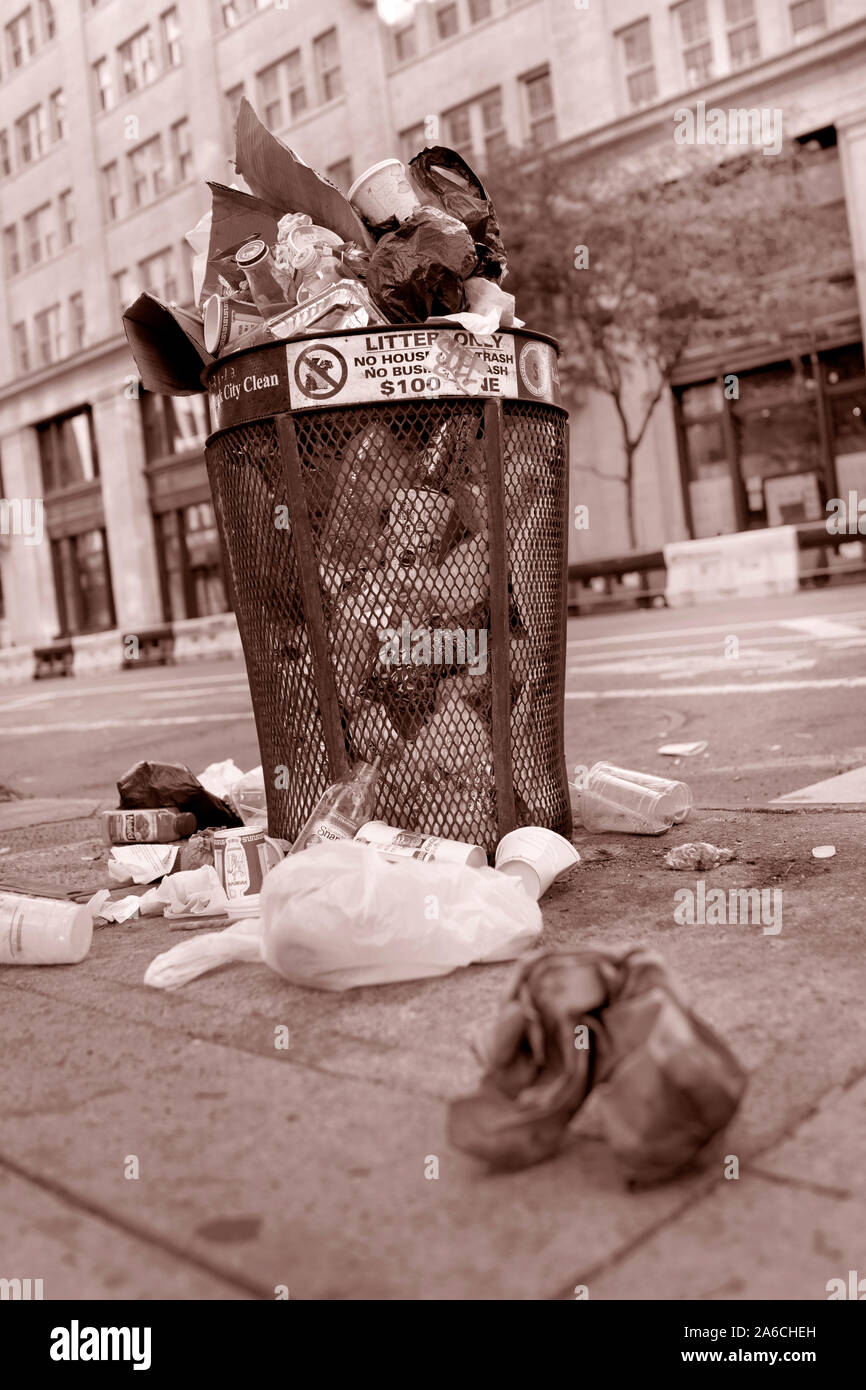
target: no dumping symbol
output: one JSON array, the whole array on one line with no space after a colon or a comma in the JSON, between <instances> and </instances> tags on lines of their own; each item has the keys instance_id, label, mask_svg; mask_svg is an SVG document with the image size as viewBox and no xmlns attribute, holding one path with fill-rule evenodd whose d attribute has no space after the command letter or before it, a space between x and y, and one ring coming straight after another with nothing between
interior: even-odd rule
<instances>
[{"instance_id":1,"label":"no dumping symbol","mask_svg":"<svg viewBox=\"0 0 866 1390\"><path fill-rule=\"evenodd\" d=\"M337 350L323 343L314 343L305 348L299 355L295 363L294 376L297 387L304 396L317 400L327 400L338 394L347 380L348 368L345 359Z\"/></svg>"}]
</instances>

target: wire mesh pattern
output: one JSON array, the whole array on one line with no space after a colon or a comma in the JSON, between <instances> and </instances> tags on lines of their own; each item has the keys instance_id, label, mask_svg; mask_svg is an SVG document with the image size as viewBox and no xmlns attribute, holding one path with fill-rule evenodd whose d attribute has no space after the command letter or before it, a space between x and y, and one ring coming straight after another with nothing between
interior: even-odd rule
<instances>
[{"instance_id":1,"label":"wire mesh pattern","mask_svg":"<svg viewBox=\"0 0 866 1390\"><path fill-rule=\"evenodd\" d=\"M495 778L490 649L489 502L483 401L423 400L296 413L293 422L312 547L314 593L303 583L300 523L293 528L286 468L274 420L236 426L213 438L207 449L209 476L246 656L266 783L271 834L293 840L331 778L326 747L324 684L332 680L348 762L379 760L377 817L393 825L482 844L491 854L503 828ZM562 632L566 489L565 422L562 413L541 404L516 402L503 406L502 435L509 597L510 725L517 822L567 830L570 820L562 744L563 653ZM329 671L316 673L315 651L304 609L304 592L324 617Z\"/></svg>"}]
</instances>

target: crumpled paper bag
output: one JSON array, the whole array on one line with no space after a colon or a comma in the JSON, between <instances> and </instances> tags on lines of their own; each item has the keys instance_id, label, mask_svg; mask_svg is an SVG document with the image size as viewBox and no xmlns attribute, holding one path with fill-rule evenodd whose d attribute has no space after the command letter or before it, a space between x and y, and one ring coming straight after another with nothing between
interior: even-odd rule
<instances>
[{"instance_id":1,"label":"crumpled paper bag","mask_svg":"<svg viewBox=\"0 0 866 1390\"><path fill-rule=\"evenodd\" d=\"M746 1075L728 1046L679 998L661 957L640 948L620 953L597 949L534 953L522 963L503 1006L485 1055L486 1070L477 1093L450 1104L448 1126L451 1144L501 1167L519 1168L549 1158L559 1149L569 1122L593 1089L597 1088L597 1112L606 1138L628 1179L645 1182L669 1178L686 1165L733 1116L744 1090Z\"/></svg>"}]
</instances>

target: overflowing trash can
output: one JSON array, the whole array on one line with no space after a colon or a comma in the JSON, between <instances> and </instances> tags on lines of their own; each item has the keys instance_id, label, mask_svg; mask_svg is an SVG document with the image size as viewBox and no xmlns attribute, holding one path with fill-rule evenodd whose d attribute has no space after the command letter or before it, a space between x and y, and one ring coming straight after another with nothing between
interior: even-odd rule
<instances>
[{"instance_id":1,"label":"overflowing trash can","mask_svg":"<svg viewBox=\"0 0 866 1390\"><path fill-rule=\"evenodd\" d=\"M555 343L539 334L514 329L480 341L450 327L425 324L299 338L224 356L205 373L215 431L207 441L207 467L250 680L273 835L293 841L324 789L359 759L379 765L377 816L393 825L480 844L491 854L499 838L517 825L534 824L570 834L571 818L563 745L567 538L567 415L559 404Z\"/></svg>"}]
</instances>

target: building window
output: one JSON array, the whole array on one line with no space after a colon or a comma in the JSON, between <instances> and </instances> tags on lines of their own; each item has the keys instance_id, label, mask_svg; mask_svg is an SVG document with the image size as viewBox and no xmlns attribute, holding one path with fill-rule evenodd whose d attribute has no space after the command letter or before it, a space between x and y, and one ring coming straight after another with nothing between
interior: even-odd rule
<instances>
[{"instance_id":1,"label":"building window","mask_svg":"<svg viewBox=\"0 0 866 1390\"><path fill-rule=\"evenodd\" d=\"M123 93L128 94L138 91L153 82L157 76L157 68L154 51L153 38L150 27L141 30L118 48L121 67Z\"/></svg>"},{"instance_id":2,"label":"building window","mask_svg":"<svg viewBox=\"0 0 866 1390\"><path fill-rule=\"evenodd\" d=\"M61 312L60 304L54 304L34 315L35 358L37 367L46 366L61 359L64 353Z\"/></svg>"},{"instance_id":3,"label":"building window","mask_svg":"<svg viewBox=\"0 0 866 1390\"><path fill-rule=\"evenodd\" d=\"M39 0L39 8L42 28L43 42L48 43L55 37L56 31L56 18L52 0Z\"/></svg>"},{"instance_id":4,"label":"building window","mask_svg":"<svg viewBox=\"0 0 866 1390\"><path fill-rule=\"evenodd\" d=\"M47 146L47 126L45 109L42 105L32 108L16 121L15 127L19 161L23 165L28 164L45 153Z\"/></svg>"},{"instance_id":5,"label":"building window","mask_svg":"<svg viewBox=\"0 0 866 1390\"><path fill-rule=\"evenodd\" d=\"M497 88L479 98L483 134L485 163L489 164L494 163L505 155L508 149L508 141L504 124L502 96L501 89Z\"/></svg>"},{"instance_id":6,"label":"building window","mask_svg":"<svg viewBox=\"0 0 866 1390\"><path fill-rule=\"evenodd\" d=\"M244 84L240 83L225 93L225 101L231 127L233 129L237 120L241 103L245 94Z\"/></svg>"},{"instance_id":7,"label":"building window","mask_svg":"<svg viewBox=\"0 0 866 1390\"><path fill-rule=\"evenodd\" d=\"M136 148L127 155L130 184L131 204L133 208L139 208L153 201L165 191L166 183L161 136L157 135Z\"/></svg>"},{"instance_id":8,"label":"building window","mask_svg":"<svg viewBox=\"0 0 866 1390\"><path fill-rule=\"evenodd\" d=\"M643 19L619 32L629 99L631 106L637 108L651 103L657 97L657 85L652 50L649 19Z\"/></svg>"},{"instance_id":9,"label":"building window","mask_svg":"<svg viewBox=\"0 0 866 1390\"><path fill-rule=\"evenodd\" d=\"M71 190L65 190L59 194L58 205L61 246L67 246L73 243L75 239L75 227L73 194Z\"/></svg>"},{"instance_id":10,"label":"building window","mask_svg":"<svg viewBox=\"0 0 866 1390\"><path fill-rule=\"evenodd\" d=\"M99 472L90 407L85 407L66 415L36 425L42 470L43 493L48 496L82 483L95 481L99 476Z\"/></svg>"},{"instance_id":11,"label":"building window","mask_svg":"<svg viewBox=\"0 0 866 1390\"><path fill-rule=\"evenodd\" d=\"M320 99L324 102L329 102L342 94L342 76L337 32L336 28L331 28L313 40L313 50L320 90Z\"/></svg>"},{"instance_id":12,"label":"building window","mask_svg":"<svg viewBox=\"0 0 866 1390\"><path fill-rule=\"evenodd\" d=\"M329 166L326 170L327 177L345 194L353 181L353 169L351 157L348 157Z\"/></svg>"},{"instance_id":13,"label":"building window","mask_svg":"<svg viewBox=\"0 0 866 1390\"><path fill-rule=\"evenodd\" d=\"M116 624L108 556L104 529L98 528L74 536L51 540L51 544L58 612L62 637L109 630Z\"/></svg>"},{"instance_id":14,"label":"building window","mask_svg":"<svg viewBox=\"0 0 866 1390\"><path fill-rule=\"evenodd\" d=\"M549 68L544 69L521 79L528 116L529 141L533 146L540 147L555 143L557 136L551 78Z\"/></svg>"},{"instance_id":15,"label":"building window","mask_svg":"<svg viewBox=\"0 0 866 1390\"><path fill-rule=\"evenodd\" d=\"M5 129L0 132L0 177L7 177L11 175L12 169L8 132Z\"/></svg>"},{"instance_id":16,"label":"building window","mask_svg":"<svg viewBox=\"0 0 866 1390\"><path fill-rule=\"evenodd\" d=\"M392 39L394 54L397 62L402 63L416 57L418 52L418 38L414 20L393 30Z\"/></svg>"},{"instance_id":17,"label":"building window","mask_svg":"<svg viewBox=\"0 0 866 1390\"><path fill-rule=\"evenodd\" d=\"M263 113L264 123L271 129L282 129L307 109L307 95L304 83L300 49L295 50L257 74L258 101Z\"/></svg>"},{"instance_id":18,"label":"building window","mask_svg":"<svg viewBox=\"0 0 866 1390\"><path fill-rule=\"evenodd\" d=\"M687 82L692 86L704 83L712 78L713 64L712 42L710 38L706 0L686 0L675 7L683 53L683 62Z\"/></svg>"},{"instance_id":19,"label":"building window","mask_svg":"<svg viewBox=\"0 0 866 1390\"><path fill-rule=\"evenodd\" d=\"M56 251L56 241L50 204L45 204L26 216L23 221L25 242L28 267L32 267L51 257Z\"/></svg>"},{"instance_id":20,"label":"building window","mask_svg":"<svg viewBox=\"0 0 866 1390\"><path fill-rule=\"evenodd\" d=\"M437 36L440 41L455 35L459 29L459 17L457 4L452 2L438 6L435 13L435 20Z\"/></svg>"},{"instance_id":21,"label":"building window","mask_svg":"<svg viewBox=\"0 0 866 1390\"><path fill-rule=\"evenodd\" d=\"M104 57L95 62L92 66L96 95L100 110L107 111L114 107L116 100L110 65L108 58Z\"/></svg>"},{"instance_id":22,"label":"building window","mask_svg":"<svg viewBox=\"0 0 866 1390\"><path fill-rule=\"evenodd\" d=\"M179 184L184 182L191 176L193 159L191 147L190 122L186 117L172 125L170 129L172 157L173 161L175 182Z\"/></svg>"},{"instance_id":23,"label":"building window","mask_svg":"<svg viewBox=\"0 0 866 1390\"><path fill-rule=\"evenodd\" d=\"M181 31L177 7L173 6L161 15L161 28L164 58L164 66L168 68L181 66L182 60Z\"/></svg>"},{"instance_id":24,"label":"building window","mask_svg":"<svg viewBox=\"0 0 866 1390\"><path fill-rule=\"evenodd\" d=\"M49 103L50 129L51 144L56 143L66 138L67 132L66 109L66 101L63 89L59 89L50 94Z\"/></svg>"},{"instance_id":25,"label":"building window","mask_svg":"<svg viewBox=\"0 0 866 1390\"><path fill-rule=\"evenodd\" d=\"M471 103L465 103L442 114L448 144L462 155L471 164L474 157L473 148L471 109Z\"/></svg>"},{"instance_id":26,"label":"building window","mask_svg":"<svg viewBox=\"0 0 866 1390\"><path fill-rule=\"evenodd\" d=\"M415 125L400 133L399 137L402 159L407 163L426 146L427 142L424 122Z\"/></svg>"},{"instance_id":27,"label":"building window","mask_svg":"<svg viewBox=\"0 0 866 1390\"><path fill-rule=\"evenodd\" d=\"M8 58L13 69L21 66L36 52L36 40L31 6L28 5L20 14L5 25Z\"/></svg>"},{"instance_id":28,"label":"building window","mask_svg":"<svg viewBox=\"0 0 866 1390\"><path fill-rule=\"evenodd\" d=\"M824 0L797 0L790 5L790 12L792 29L796 42L809 41L826 28L826 16Z\"/></svg>"},{"instance_id":29,"label":"building window","mask_svg":"<svg viewBox=\"0 0 866 1390\"><path fill-rule=\"evenodd\" d=\"M86 331L84 301L83 295L79 292L71 296L69 300L69 327L70 351L83 348L85 344Z\"/></svg>"},{"instance_id":30,"label":"building window","mask_svg":"<svg viewBox=\"0 0 866 1390\"><path fill-rule=\"evenodd\" d=\"M725 17L731 66L735 69L743 67L757 60L760 56L760 48L757 23L755 13L755 0L725 0Z\"/></svg>"},{"instance_id":31,"label":"building window","mask_svg":"<svg viewBox=\"0 0 866 1390\"><path fill-rule=\"evenodd\" d=\"M8 279L20 273L21 265L17 223L5 228L3 234L5 269Z\"/></svg>"},{"instance_id":32,"label":"building window","mask_svg":"<svg viewBox=\"0 0 866 1390\"><path fill-rule=\"evenodd\" d=\"M113 274L112 279L116 306L122 314L137 296L137 292L132 284L128 270L124 269Z\"/></svg>"},{"instance_id":33,"label":"building window","mask_svg":"<svg viewBox=\"0 0 866 1390\"><path fill-rule=\"evenodd\" d=\"M19 374L25 374L31 370L31 363L27 325L23 322L19 322L12 325L13 344L16 367Z\"/></svg>"},{"instance_id":34,"label":"building window","mask_svg":"<svg viewBox=\"0 0 866 1390\"><path fill-rule=\"evenodd\" d=\"M142 285L142 289L168 302L178 300L178 286L174 254L172 248L167 248L138 263L138 267Z\"/></svg>"},{"instance_id":35,"label":"building window","mask_svg":"<svg viewBox=\"0 0 866 1390\"><path fill-rule=\"evenodd\" d=\"M492 12L491 0L469 0L469 11L470 23L474 25L484 21L490 17Z\"/></svg>"},{"instance_id":36,"label":"building window","mask_svg":"<svg viewBox=\"0 0 866 1390\"><path fill-rule=\"evenodd\" d=\"M120 178L118 162L114 160L102 168L102 179L107 221L116 221L121 215L121 197Z\"/></svg>"},{"instance_id":37,"label":"building window","mask_svg":"<svg viewBox=\"0 0 866 1390\"><path fill-rule=\"evenodd\" d=\"M156 519L162 573L165 616L167 621L215 615L229 611L217 527L211 502L203 502L164 513Z\"/></svg>"},{"instance_id":38,"label":"building window","mask_svg":"<svg viewBox=\"0 0 866 1390\"><path fill-rule=\"evenodd\" d=\"M223 0L221 5L223 24L224 28L233 28L254 13L273 5L274 0Z\"/></svg>"}]
</instances>

